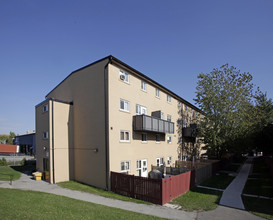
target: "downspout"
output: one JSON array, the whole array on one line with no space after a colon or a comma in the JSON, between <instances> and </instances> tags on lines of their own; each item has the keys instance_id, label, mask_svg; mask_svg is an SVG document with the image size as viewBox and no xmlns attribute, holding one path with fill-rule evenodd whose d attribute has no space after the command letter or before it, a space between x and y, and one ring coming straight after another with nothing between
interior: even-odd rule
<instances>
[{"instance_id":1,"label":"downspout","mask_svg":"<svg viewBox=\"0 0 273 220\"><path fill-rule=\"evenodd\" d=\"M53 112L54 108L53 106L54 100L52 100L52 166L53 180L53 184L55 184L55 170L54 155L54 110Z\"/></svg>"},{"instance_id":2,"label":"downspout","mask_svg":"<svg viewBox=\"0 0 273 220\"><path fill-rule=\"evenodd\" d=\"M111 64L112 58L110 55L109 59L104 68L104 93L105 111L105 160L106 178L106 190L110 190L109 183L109 144L109 107L108 102L109 104L108 87L108 66L110 62Z\"/></svg>"}]
</instances>

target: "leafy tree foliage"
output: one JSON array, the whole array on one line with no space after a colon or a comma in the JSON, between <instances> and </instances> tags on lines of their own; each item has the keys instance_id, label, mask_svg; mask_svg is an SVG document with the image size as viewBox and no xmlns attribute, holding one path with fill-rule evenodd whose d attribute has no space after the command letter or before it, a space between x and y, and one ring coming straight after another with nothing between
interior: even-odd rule
<instances>
[{"instance_id":1,"label":"leafy tree foliage","mask_svg":"<svg viewBox=\"0 0 273 220\"><path fill-rule=\"evenodd\" d=\"M0 137L0 144L13 144L13 140L15 137L16 136L14 132L10 132L10 133L9 135L5 134L1 134Z\"/></svg>"},{"instance_id":2,"label":"leafy tree foliage","mask_svg":"<svg viewBox=\"0 0 273 220\"><path fill-rule=\"evenodd\" d=\"M6 144L8 140L9 136L10 135L5 134L1 134L0 137L0 144Z\"/></svg>"},{"instance_id":3,"label":"leafy tree foliage","mask_svg":"<svg viewBox=\"0 0 273 220\"><path fill-rule=\"evenodd\" d=\"M235 143L239 144L241 139L249 134L250 129L254 126L255 121L252 119L255 112L252 101L255 94L254 91L254 87L251 74L247 73L242 73L234 67L226 64L219 68L213 69L213 71L208 74L201 73L198 77L198 81L196 89L196 97L195 102L206 115L200 124L201 130L201 134L204 138L205 148L209 153L214 154L219 158L223 153L232 151L236 148L238 151L238 147Z\"/></svg>"},{"instance_id":4,"label":"leafy tree foliage","mask_svg":"<svg viewBox=\"0 0 273 220\"><path fill-rule=\"evenodd\" d=\"M13 144L13 140L15 137L16 136L14 132L10 132L8 140L8 144Z\"/></svg>"},{"instance_id":5,"label":"leafy tree foliage","mask_svg":"<svg viewBox=\"0 0 273 220\"><path fill-rule=\"evenodd\" d=\"M256 119L255 117L256 122L251 134L250 135L249 134L252 145L250 145L251 147L257 151L261 151L265 154L272 154L273 152L273 145L272 147L273 139L273 104L272 99L268 99L266 94L260 93L255 97L255 101Z\"/></svg>"}]
</instances>

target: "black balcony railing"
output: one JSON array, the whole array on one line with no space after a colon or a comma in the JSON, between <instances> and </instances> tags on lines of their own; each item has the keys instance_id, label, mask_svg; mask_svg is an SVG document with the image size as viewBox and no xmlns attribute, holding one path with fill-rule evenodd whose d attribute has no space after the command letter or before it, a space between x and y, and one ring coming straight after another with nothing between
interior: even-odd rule
<instances>
[{"instance_id":1,"label":"black balcony railing","mask_svg":"<svg viewBox=\"0 0 273 220\"><path fill-rule=\"evenodd\" d=\"M169 133L173 134L174 132L174 123L169 121L163 120L156 117L149 116L145 115L136 115L134 116L133 117L133 127L134 131L146 131L160 133Z\"/></svg>"},{"instance_id":2,"label":"black balcony railing","mask_svg":"<svg viewBox=\"0 0 273 220\"><path fill-rule=\"evenodd\" d=\"M190 127L183 128L182 131L182 135L183 137L196 138L197 134L197 125L195 124L191 124Z\"/></svg>"}]
</instances>

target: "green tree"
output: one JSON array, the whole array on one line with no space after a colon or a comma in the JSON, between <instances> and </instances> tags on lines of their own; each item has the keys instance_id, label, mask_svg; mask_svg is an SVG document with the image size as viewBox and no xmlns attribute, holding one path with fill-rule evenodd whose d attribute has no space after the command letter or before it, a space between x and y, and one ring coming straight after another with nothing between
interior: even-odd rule
<instances>
[{"instance_id":1,"label":"green tree","mask_svg":"<svg viewBox=\"0 0 273 220\"><path fill-rule=\"evenodd\" d=\"M252 101L254 96L254 87L251 74L247 73L242 73L234 67L227 64L215 69L208 74L201 73L198 77L196 96L195 102L205 114L205 116L200 124L201 134L204 138L205 147L208 151L208 153L215 154L219 159L223 153L233 151L234 149L238 150L238 146L236 144L240 139L248 134L254 123L252 119L253 114L255 114Z\"/></svg>"},{"instance_id":2,"label":"green tree","mask_svg":"<svg viewBox=\"0 0 273 220\"><path fill-rule=\"evenodd\" d=\"M0 144L6 144L7 141L9 137L9 135L5 134L1 134L0 137Z\"/></svg>"},{"instance_id":3,"label":"green tree","mask_svg":"<svg viewBox=\"0 0 273 220\"><path fill-rule=\"evenodd\" d=\"M8 138L8 144L13 144L13 140L15 137L16 136L14 132L11 131Z\"/></svg>"},{"instance_id":4,"label":"green tree","mask_svg":"<svg viewBox=\"0 0 273 220\"><path fill-rule=\"evenodd\" d=\"M253 144L252 148L257 150L258 151L262 151L266 154L269 154L273 152L272 146L273 138L273 104L272 99L268 99L266 93L263 93L259 92L259 94L255 96L255 106L256 116L255 120L256 122L254 126L253 125L253 129L250 140L251 139Z\"/></svg>"}]
</instances>

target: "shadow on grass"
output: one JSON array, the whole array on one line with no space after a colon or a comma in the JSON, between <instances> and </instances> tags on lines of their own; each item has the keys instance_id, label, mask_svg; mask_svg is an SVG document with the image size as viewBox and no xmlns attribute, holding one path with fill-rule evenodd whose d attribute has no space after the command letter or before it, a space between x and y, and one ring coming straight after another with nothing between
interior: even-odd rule
<instances>
[{"instance_id":1,"label":"shadow on grass","mask_svg":"<svg viewBox=\"0 0 273 220\"><path fill-rule=\"evenodd\" d=\"M32 175L32 173L36 171L36 163L32 162L32 163L27 162L29 163L24 164L26 165L20 166L22 165L18 166L9 166L13 169L19 172L26 174L30 176Z\"/></svg>"},{"instance_id":2,"label":"shadow on grass","mask_svg":"<svg viewBox=\"0 0 273 220\"><path fill-rule=\"evenodd\" d=\"M245 206L246 210L251 212L262 217L273 220L273 208L272 210L273 204L273 200L272 200L257 198L242 196L242 199Z\"/></svg>"}]
</instances>

